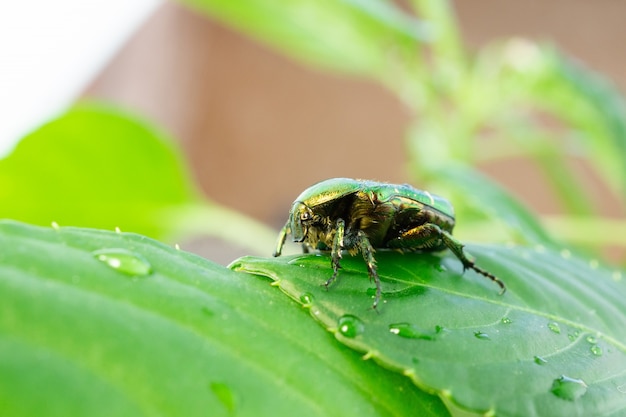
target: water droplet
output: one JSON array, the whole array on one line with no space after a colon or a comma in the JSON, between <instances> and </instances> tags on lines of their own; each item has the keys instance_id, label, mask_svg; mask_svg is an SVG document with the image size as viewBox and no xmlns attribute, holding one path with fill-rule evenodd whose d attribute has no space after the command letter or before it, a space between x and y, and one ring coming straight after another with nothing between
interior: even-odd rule
<instances>
[{"instance_id":1,"label":"water droplet","mask_svg":"<svg viewBox=\"0 0 626 417\"><path fill-rule=\"evenodd\" d=\"M92 253L94 257L108 266L123 273L134 276L146 276L152 272L152 268L149 262L142 256L136 253L120 248L109 248L93 251Z\"/></svg>"},{"instance_id":2,"label":"water droplet","mask_svg":"<svg viewBox=\"0 0 626 417\"><path fill-rule=\"evenodd\" d=\"M511 319L507 317L503 317L501 320L501 323L504 324L511 324L512 322L512 320Z\"/></svg>"},{"instance_id":3,"label":"water droplet","mask_svg":"<svg viewBox=\"0 0 626 417\"><path fill-rule=\"evenodd\" d=\"M392 333L405 338L418 339L429 340L433 340L433 335L423 331L416 326L412 324L408 323L398 323L389 325L389 331Z\"/></svg>"},{"instance_id":4,"label":"water droplet","mask_svg":"<svg viewBox=\"0 0 626 417\"><path fill-rule=\"evenodd\" d=\"M576 399L585 394L587 390L587 386L585 382L580 379L576 379L563 375L558 378L554 380L552 385L551 392L558 397L567 400L572 401Z\"/></svg>"},{"instance_id":5,"label":"water droplet","mask_svg":"<svg viewBox=\"0 0 626 417\"><path fill-rule=\"evenodd\" d=\"M229 414L233 415L235 410L235 398L232 391L226 384L222 383L215 382L210 384L210 389L224 406Z\"/></svg>"},{"instance_id":6,"label":"water droplet","mask_svg":"<svg viewBox=\"0 0 626 417\"><path fill-rule=\"evenodd\" d=\"M569 259L571 256L571 251L567 249L563 249L560 251L560 255L565 259Z\"/></svg>"},{"instance_id":7,"label":"water droplet","mask_svg":"<svg viewBox=\"0 0 626 417\"><path fill-rule=\"evenodd\" d=\"M307 292L304 292L299 298L300 302L302 302L305 306L313 304L312 303L314 298L313 295Z\"/></svg>"},{"instance_id":8,"label":"water droplet","mask_svg":"<svg viewBox=\"0 0 626 417\"><path fill-rule=\"evenodd\" d=\"M346 337L353 338L361 334L364 330L364 324L360 319L355 316L351 315L345 315L340 317L338 321L338 330L342 335Z\"/></svg>"},{"instance_id":9,"label":"water droplet","mask_svg":"<svg viewBox=\"0 0 626 417\"><path fill-rule=\"evenodd\" d=\"M602 348L601 347L597 345L593 345L590 349L593 355L598 356L602 356L603 352Z\"/></svg>"},{"instance_id":10,"label":"water droplet","mask_svg":"<svg viewBox=\"0 0 626 417\"><path fill-rule=\"evenodd\" d=\"M626 394L626 384L622 384L622 385L617 386L617 390L621 393Z\"/></svg>"},{"instance_id":11,"label":"water droplet","mask_svg":"<svg viewBox=\"0 0 626 417\"><path fill-rule=\"evenodd\" d=\"M121 230L119 226L116 226L115 229L115 233L120 234L121 234Z\"/></svg>"},{"instance_id":12,"label":"water droplet","mask_svg":"<svg viewBox=\"0 0 626 417\"><path fill-rule=\"evenodd\" d=\"M561 330L559 324L555 322L550 322L549 324L548 322L548 327L553 333L560 334L561 332Z\"/></svg>"},{"instance_id":13,"label":"water droplet","mask_svg":"<svg viewBox=\"0 0 626 417\"><path fill-rule=\"evenodd\" d=\"M179 244L177 242L174 246L176 251L180 251L181 249Z\"/></svg>"},{"instance_id":14,"label":"water droplet","mask_svg":"<svg viewBox=\"0 0 626 417\"><path fill-rule=\"evenodd\" d=\"M55 221L53 221L51 222L51 226L54 230L58 231L60 228L59 224Z\"/></svg>"},{"instance_id":15,"label":"water droplet","mask_svg":"<svg viewBox=\"0 0 626 417\"><path fill-rule=\"evenodd\" d=\"M597 339L596 337L592 335L588 335L585 339L588 343L592 344L596 344L597 343Z\"/></svg>"},{"instance_id":16,"label":"water droplet","mask_svg":"<svg viewBox=\"0 0 626 417\"><path fill-rule=\"evenodd\" d=\"M534 362L539 365L543 365L547 363L548 362L545 358L538 356L534 356Z\"/></svg>"},{"instance_id":17,"label":"water droplet","mask_svg":"<svg viewBox=\"0 0 626 417\"><path fill-rule=\"evenodd\" d=\"M474 336L479 339L484 340L490 340L490 336L486 333L479 331L475 332L474 331Z\"/></svg>"}]
</instances>

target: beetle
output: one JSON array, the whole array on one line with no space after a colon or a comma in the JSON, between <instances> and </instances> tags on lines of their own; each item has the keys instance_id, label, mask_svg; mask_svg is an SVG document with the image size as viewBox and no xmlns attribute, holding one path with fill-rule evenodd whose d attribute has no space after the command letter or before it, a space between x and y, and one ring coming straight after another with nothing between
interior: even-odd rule
<instances>
[{"instance_id":1,"label":"beetle","mask_svg":"<svg viewBox=\"0 0 626 417\"><path fill-rule=\"evenodd\" d=\"M464 270L471 269L495 282L501 288L500 295L506 291L505 283L491 273L476 266L474 261L464 250L464 245L452 236L455 220L454 208L449 201L439 196L414 188L407 184L395 184L346 178L334 178L317 183L303 191L292 204L287 221L279 235L273 256L280 256L287 236L291 233L293 241L301 243L305 253L312 249L330 251L333 274L323 285L328 288L337 278L343 251L347 250L352 256L360 251L367 266L369 278L374 281L376 288L373 309L377 309L381 296L381 284L374 255L376 249L393 249L402 252L421 251L428 252L449 249L461 262Z\"/></svg>"}]
</instances>

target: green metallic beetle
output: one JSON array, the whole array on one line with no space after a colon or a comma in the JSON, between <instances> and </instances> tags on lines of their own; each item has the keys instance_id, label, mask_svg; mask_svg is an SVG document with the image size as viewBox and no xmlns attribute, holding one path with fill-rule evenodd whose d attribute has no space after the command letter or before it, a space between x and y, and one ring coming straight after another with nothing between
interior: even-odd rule
<instances>
[{"instance_id":1,"label":"green metallic beetle","mask_svg":"<svg viewBox=\"0 0 626 417\"><path fill-rule=\"evenodd\" d=\"M287 222L280 232L274 256L280 256L287 235L291 234L294 242L302 242L304 253L311 249L330 250L333 274L324 284L326 288L337 278L342 251L346 250L353 255L360 251L367 265L370 280L374 281L376 290L373 308L377 307L381 297L381 285L374 256L375 248L394 249L402 252L415 251L439 251L448 248L462 263L464 270L470 268L500 285L502 295L506 289L505 284L494 275L478 267L463 249L464 245L451 235L455 223L454 210L450 202L443 198L414 188L408 184L398 185L372 181L343 178L334 178L317 183L300 194L292 205Z\"/></svg>"}]
</instances>

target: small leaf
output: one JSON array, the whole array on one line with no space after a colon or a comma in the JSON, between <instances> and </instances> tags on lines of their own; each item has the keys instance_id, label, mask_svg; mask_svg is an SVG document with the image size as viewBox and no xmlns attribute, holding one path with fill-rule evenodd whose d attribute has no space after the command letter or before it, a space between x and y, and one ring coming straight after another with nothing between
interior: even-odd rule
<instances>
[{"instance_id":1,"label":"small leaf","mask_svg":"<svg viewBox=\"0 0 626 417\"><path fill-rule=\"evenodd\" d=\"M608 271L577 257L568 251L557 252L543 248L471 246L467 250L477 258L477 264L501 278L507 285L508 291L500 297L497 287L488 279L469 270L464 273L460 263L453 255L401 254L380 250L376 255L384 295L378 314L372 310L373 285L368 279L366 267L360 257L344 257L338 280L326 291L322 285L332 272L328 255L304 255L270 259L246 257L233 264L237 270L266 275L276 280L282 290L297 300L300 294L310 294L312 315L336 335L339 340L389 368L400 370L422 388L436 391L448 403L453 403L465 410L499 416L563 416L620 415L626 412L626 398L618 388L626 385L626 313L622 307L626 289L621 273ZM339 328L341 317L357 317L361 326L359 332L345 335Z\"/></svg>"},{"instance_id":2,"label":"small leaf","mask_svg":"<svg viewBox=\"0 0 626 417\"><path fill-rule=\"evenodd\" d=\"M416 414L435 417L447 413L440 400L415 388L408 379L383 369L340 344L308 317L308 313L263 279L231 271L200 258L137 235L76 228L40 228L2 220L0 230L0 416L185 416L392 416ZM151 264L150 274L133 277L98 260L93 251L112 249L103 253L132 254Z\"/></svg>"}]
</instances>

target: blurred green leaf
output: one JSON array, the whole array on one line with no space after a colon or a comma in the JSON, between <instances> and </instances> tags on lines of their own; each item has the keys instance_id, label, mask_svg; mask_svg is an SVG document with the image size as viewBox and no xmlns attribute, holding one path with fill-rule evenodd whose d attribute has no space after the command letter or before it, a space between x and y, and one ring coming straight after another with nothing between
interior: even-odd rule
<instances>
[{"instance_id":1,"label":"blurred green leaf","mask_svg":"<svg viewBox=\"0 0 626 417\"><path fill-rule=\"evenodd\" d=\"M535 90L537 101L548 107L575 129L571 136L584 146L580 153L588 155L598 173L602 175L604 180L624 203L626 194L626 103L617 86L607 79L559 53L554 52L553 88L540 92Z\"/></svg>"},{"instance_id":2,"label":"blurred green leaf","mask_svg":"<svg viewBox=\"0 0 626 417\"><path fill-rule=\"evenodd\" d=\"M539 244L547 246L556 246L556 242L544 229L540 222L526 207L500 186L475 169L460 164L454 165L449 164L442 169L431 172L429 178L429 183L434 185L439 193L449 193L450 195L445 194L454 204L457 222L456 229L460 231L463 236L469 236L473 240L496 239L504 241L526 244Z\"/></svg>"},{"instance_id":3,"label":"blurred green leaf","mask_svg":"<svg viewBox=\"0 0 626 417\"><path fill-rule=\"evenodd\" d=\"M236 270L269 276L292 298L300 301L305 294L312 316L333 332L339 340L385 366L402 372L423 388L436 391L446 402L466 411L499 416L558 416L623 415L626 411L626 397L623 393L626 386L626 314L623 308L626 286L623 272L606 270L567 251L556 252L543 248L480 246L470 245L467 250L477 258L477 264L503 279L509 289L502 297L492 282L471 271L464 272L460 263L453 255L413 254L379 251L376 256L383 287L383 302L378 313L372 311L373 284L368 280L366 267L360 257L344 257L338 281L327 291L319 284L326 281L332 272L329 255L302 255L273 259L245 257L232 264Z\"/></svg>"},{"instance_id":4,"label":"blurred green leaf","mask_svg":"<svg viewBox=\"0 0 626 417\"><path fill-rule=\"evenodd\" d=\"M53 221L63 225L90 226L112 230L116 227L155 236L163 236L169 227L160 216L160 210L199 201L176 147L165 135L122 112L101 106L90 105L75 108L23 138L10 155L0 161L0 218L9 218L42 225L50 225Z\"/></svg>"},{"instance_id":5,"label":"blurred green leaf","mask_svg":"<svg viewBox=\"0 0 626 417\"><path fill-rule=\"evenodd\" d=\"M112 230L117 227L125 231L131 231L161 238L170 238L203 233L217 236L261 253L274 244L274 232L245 216L206 201L195 188L175 143L148 124L120 111L105 106L92 104L79 106L38 129L21 140L12 153L0 161L0 218L19 220L38 225L50 225L53 221L60 225L85 226Z\"/></svg>"},{"instance_id":6,"label":"blurred green leaf","mask_svg":"<svg viewBox=\"0 0 626 417\"><path fill-rule=\"evenodd\" d=\"M490 95L491 105L485 107L485 114L503 130L503 135L512 135L520 144L527 140L533 148L528 156L538 156L537 161L548 168L559 159L583 158L587 160L619 199L623 202L626 188L626 104L618 88L607 79L567 57L553 47L537 44L521 39L515 39L503 44L496 44L482 50L478 58L482 72L476 81L479 86L489 83L499 86L498 95ZM555 189L572 186L578 189L580 194L585 194L578 179L572 174L555 182ZM545 159L546 151L557 145L561 152ZM523 116L512 122L513 117L505 115L514 113ZM546 136L552 136L553 142L546 140ZM565 205L570 208L572 198Z\"/></svg>"},{"instance_id":7,"label":"blurred green leaf","mask_svg":"<svg viewBox=\"0 0 626 417\"><path fill-rule=\"evenodd\" d=\"M5 416L235 416L351 416L446 415L445 409L439 400L416 389L407 378L385 370L335 341L326 331L307 317L308 313L262 279L232 271L138 235L72 228L49 229L4 221L0 223L0 415ZM131 256L150 268L124 268ZM118 253L121 265L109 261Z\"/></svg>"},{"instance_id":8,"label":"blurred green leaf","mask_svg":"<svg viewBox=\"0 0 626 417\"><path fill-rule=\"evenodd\" d=\"M345 1L323 0L251 0L240 2L228 0L180 0L197 9L205 12L275 47L296 59L330 69L372 76L376 78L387 77L385 73L391 69L390 63L400 56L414 56L416 44L428 40L430 33L428 26L407 14L390 2L373 0L349 0Z\"/></svg>"}]
</instances>

